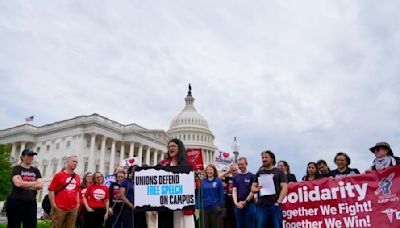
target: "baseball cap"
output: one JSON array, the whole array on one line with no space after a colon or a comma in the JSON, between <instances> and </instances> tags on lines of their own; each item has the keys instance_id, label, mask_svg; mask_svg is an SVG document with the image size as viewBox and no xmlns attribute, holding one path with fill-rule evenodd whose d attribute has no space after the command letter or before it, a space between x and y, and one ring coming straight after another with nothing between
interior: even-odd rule
<instances>
[{"instance_id":1,"label":"baseball cap","mask_svg":"<svg viewBox=\"0 0 400 228\"><path fill-rule=\"evenodd\" d=\"M36 151L35 153L31 148L27 148L23 150L21 154L21 156L30 155L30 154L37 155Z\"/></svg>"}]
</instances>

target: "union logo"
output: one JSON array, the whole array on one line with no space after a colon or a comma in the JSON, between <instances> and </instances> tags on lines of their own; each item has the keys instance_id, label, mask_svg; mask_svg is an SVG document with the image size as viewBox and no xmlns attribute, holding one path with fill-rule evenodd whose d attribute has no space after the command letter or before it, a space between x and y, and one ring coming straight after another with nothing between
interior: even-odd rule
<instances>
[{"instance_id":1,"label":"union logo","mask_svg":"<svg viewBox=\"0 0 400 228\"><path fill-rule=\"evenodd\" d=\"M378 189L375 191L375 195L379 195L381 191L382 193L383 191L383 195L387 195L391 194L391 192L392 180L395 174L396 173L391 173L390 175L380 180Z\"/></svg>"}]
</instances>

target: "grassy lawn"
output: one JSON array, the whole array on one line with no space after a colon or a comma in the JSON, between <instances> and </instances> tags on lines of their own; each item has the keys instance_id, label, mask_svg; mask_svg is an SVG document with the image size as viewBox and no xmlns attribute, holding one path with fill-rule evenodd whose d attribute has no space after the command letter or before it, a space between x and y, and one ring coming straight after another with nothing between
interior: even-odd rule
<instances>
[{"instance_id":1,"label":"grassy lawn","mask_svg":"<svg viewBox=\"0 0 400 228\"><path fill-rule=\"evenodd\" d=\"M50 226L50 222L52 221L48 220L38 220L37 225L38 228L49 228ZM6 228L7 226L7 224L0 224L0 228ZM22 228L22 225L21 226Z\"/></svg>"}]
</instances>

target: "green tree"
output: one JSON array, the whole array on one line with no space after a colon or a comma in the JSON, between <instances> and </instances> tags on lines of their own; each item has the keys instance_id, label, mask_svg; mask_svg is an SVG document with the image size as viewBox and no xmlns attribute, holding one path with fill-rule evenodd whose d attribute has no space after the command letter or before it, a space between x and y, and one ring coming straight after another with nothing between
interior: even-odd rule
<instances>
[{"instance_id":1,"label":"green tree","mask_svg":"<svg viewBox=\"0 0 400 228\"><path fill-rule=\"evenodd\" d=\"M11 164L9 159L11 150L8 146L4 145L0 145L0 201L1 201L5 200L10 192L12 187L11 178L11 168L12 170Z\"/></svg>"}]
</instances>

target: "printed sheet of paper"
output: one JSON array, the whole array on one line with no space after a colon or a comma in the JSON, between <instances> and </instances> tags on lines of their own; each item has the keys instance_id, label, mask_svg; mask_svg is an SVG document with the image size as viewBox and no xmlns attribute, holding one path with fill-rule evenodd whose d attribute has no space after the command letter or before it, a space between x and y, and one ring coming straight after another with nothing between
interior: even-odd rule
<instances>
[{"instance_id":1,"label":"printed sheet of paper","mask_svg":"<svg viewBox=\"0 0 400 228\"><path fill-rule=\"evenodd\" d=\"M262 187L260 190L260 195L262 196L269 195L273 195L276 193L275 190L275 185L273 179L274 174L263 174L258 177L258 184L262 186Z\"/></svg>"}]
</instances>

